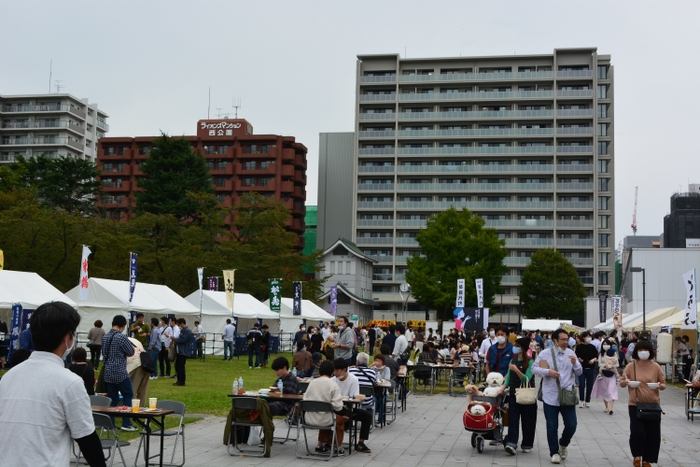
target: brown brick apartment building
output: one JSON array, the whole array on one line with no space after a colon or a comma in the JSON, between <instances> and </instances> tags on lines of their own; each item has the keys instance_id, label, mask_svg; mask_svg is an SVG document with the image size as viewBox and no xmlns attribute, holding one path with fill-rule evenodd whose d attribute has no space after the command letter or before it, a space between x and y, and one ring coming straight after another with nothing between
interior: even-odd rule
<instances>
[{"instance_id":1,"label":"brown brick apartment building","mask_svg":"<svg viewBox=\"0 0 700 467\"><path fill-rule=\"evenodd\" d=\"M218 202L225 206L234 206L245 192L254 192L280 200L292 213L292 218L288 223L288 229L300 235L300 246L303 247L303 241L306 189L307 148L290 136L270 135L255 135L251 124L243 119L224 119L220 120L200 120L197 125L197 136L184 136L191 146L205 157L211 174ZM139 170L141 162L147 158L156 136L141 137L105 137L98 141L97 163L102 173L105 196L105 201L100 205L111 219L124 222L134 216L136 181L143 173Z\"/></svg>"}]
</instances>

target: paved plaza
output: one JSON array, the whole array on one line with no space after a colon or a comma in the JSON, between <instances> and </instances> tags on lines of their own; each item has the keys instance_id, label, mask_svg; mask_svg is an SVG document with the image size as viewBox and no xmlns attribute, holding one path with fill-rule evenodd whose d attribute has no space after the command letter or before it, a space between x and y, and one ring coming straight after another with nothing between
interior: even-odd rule
<instances>
[{"instance_id":1,"label":"paved plaza","mask_svg":"<svg viewBox=\"0 0 700 467\"><path fill-rule=\"evenodd\" d=\"M468 465L472 467L510 466L527 467L551 465L547 446L544 416L541 407L538 413L537 432L533 451L512 456L506 453L502 446L486 446L482 455L470 446L471 433L464 430L462 420L466 399L442 394L430 396L411 394L408 399L407 411L399 414L395 423L382 429L374 429L367 444L372 450L371 454L355 453L325 462L316 458L299 459L295 458L295 443L290 441L283 445L273 444L271 458L266 459L247 457L229 456L222 439L225 421L223 417L207 417L202 421L186 426L187 467L251 466L272 467L304 465L358 467L364 466L389 467L441 466L448 467ZM568 458L561 463L570 467L583 467L632 466L632 459L628 445L629 423L627 408L627 389L620 390L620 399L615 405L614 416L603 413L603 401L593 400L590 408L577 408L578 428L569 449ZM697 467L700 463L700 417L696 423L686 420L684 408L684 390L670 387L661 393L662 406L666 414L663 418L661 451L658 465L662 467ZM136 442L123 450L128 463L133 462ZM281 420L277 421L276 437L284 434ZM311 444L315 446L316 432L310 432ZM222 395L222 404L230 403L229 399Z\"/></svg>"}]
</instances>

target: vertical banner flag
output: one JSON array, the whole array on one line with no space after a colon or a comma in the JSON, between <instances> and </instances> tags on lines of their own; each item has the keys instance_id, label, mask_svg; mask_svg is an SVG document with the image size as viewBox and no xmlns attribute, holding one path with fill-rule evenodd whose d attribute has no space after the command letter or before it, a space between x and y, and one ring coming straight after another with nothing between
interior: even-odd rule
<instances>
[{"instance_id":1,"label":"vertical banner flag","mask_svg":"<svg viewBox=\"0 0 700 467\"><path fill-rule=\"evenodd\" d=\"M457 308L464 308L465 304L465 279L457 279L457 284L456 307Z\"/></svg>"},{"instance_id":2,"label":"vertical banner flag","mask_svg":"<svg viewBox=\"0 0 700 467\"><path fill-rule=\"evenodd\" d=\"M599 301L599 318L601 323L605 322L607 319L607 312L606 308L607 302L607 297L608 297L607 293L601 292L600 291L598 295Z\"/></svg>"},{"instance_id":3,"label":"vertical banner flag","mask_svg":"<svg viewBox=\"0 0 700 467\"><path fill-rule=\"evenodd\" d=\"M301 315L302 299L302 282L295 281L293 284L293 315L297 316Z\"/></svg>"},{"instance_id":4,"label":"vertical banner flag","mask_svg":"<svg viewBox=\"0 0 700 467\"><path fill-rule=\"evenodd\" d=\"M3 270L4 268L4 257L3 250L0 249L0 270Z\"/></svg>"},{"instance_id":5,"label":"vertical banner flag","mask_svg":"<svg viewBox=\"0 0 700 467\"><path fill-rule=\"evenodd\" d=\"M200 306L201 304L202 299L203 283L203 275L204 267L199 267L201 268L197 268L198 276L199 295L200 299Z\"/></svg>"},{"instance_id":6,"label":"vertical banner flag","mask_svg":"<svg viewBox=\"0 0 700 467\"><path fill-rule=\"evenodd\" d=\"M79 300L88 300L89 285L88 264L88 258L92 251L87 246L83 245L82 254L81 264L80 269L80 281Z\"/></svg>"},{"instance_id":7,"label":"vertical banner flag","mask_svg":"<svg viewBox=\"0 0 700 467\"><path fill-rule=\"evenodd\" d=\"M613 323L614 329L618 329L622 327L622 315L621 311L622 307L622 296L618 295L611 296L611 310L613 319Z\"/></svg>"},{"instance_id":8,"label":"vertical banner flag","mask_svg":"<svg viewBox=\"0 0 700 467\"><path fill-rule=\"evenodd\" d=\"M138 263L137 258L137 254L132 252L130 255L130 287L129 300L129 304L131 304L135 290L137 278Z\"/></svg>"},{"instance_id":9,"label":"vertical banner flag","mask_svg":"<svg viewBox=\"0 0 700 467\"><path fill-rule=\"evenodd\" d=\"M20 303L12 303L12 315L11 322L10 337L8 355L11 356L13 352L19 348L19 336L21 332L22 306Z\"/></svg>"},{"instance_id":10,"label":"vertical banner flag","mask_svg":"<svg viewBox=\"0 0 700 467\"><path fill-rule=\"evenodd\" d=\"M479 278L475 280L477 296L478 308L483 308L484 306L484 300L483 279Z\"/></svg>"},{"instance_id":11,"label":"vertical banner flag","mask_svg":"<svg viewBox=\"0 0 700 467\"><path fill-rule=\"evenodd\" d=\"M282 279L269 279L269 303L271 311L280 312L281 310L281 285Z\"/></svg>"},{"instance_id":12,"label":"vertical banner flag","mask_svg":"<svg viewBox=\"0 0 700 467\"><path fill-rule=\"evenodd\" d=\"M336 316L337 310L337 293L338 287L336 286L331 286L330 289L330 301L331 309L330 314L334 316Z\"/></svg>"},{"instance_id":13,"label":"vertical banner flag","mask_svg":"<svg viewBox=\"0 0 700 467\"><path fill-rule=\"evenodd\" d=\"M208 278L208 290L213 291L218 291L218 277L212 276Z\"/></svg>"},{"instance_id":14,"label":"vertical banner flag","mask_svg":"<svg viewBox=\"0 0 700 467\"><path fill-rule=\"evenodd\" d=\"M233 307L234 295L235 270L224 270L223 272L225 292L226 292L227 307L231 309Z\"/></svg>"},{"instance_id":15,"label":"vertical banner flag","mask_svg":"<svg viewBox=\"0 0 700 467\"><path fill-rule=\"evenodd\" d=\"M682 325L680 329L697 330L697 291L696 268L694 268L683 274L683 279L686 288L687 296L685 308L685 316Z\"/></svg>"}]
</instances>

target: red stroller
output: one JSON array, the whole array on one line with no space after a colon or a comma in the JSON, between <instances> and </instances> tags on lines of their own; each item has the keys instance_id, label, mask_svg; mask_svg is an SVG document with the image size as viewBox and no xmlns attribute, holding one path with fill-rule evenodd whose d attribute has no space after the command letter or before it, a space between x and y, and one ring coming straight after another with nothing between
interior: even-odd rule
<instances>
[{"instance_id":1,"label":"red stroller","mask_svg":"<svg viewBox=\"0 0 700 467\"><path fill-rule=\"evenodd\" d=\"M498 440L500 444L504 444L506 437L505 428L503 422L506 409L503 406L503 396L497 397L473 396L472 401L468 405L463 417L463 421L465 430L472 432L471 443L472 447L476 447L479 453L483 453L485 440ZM475 415L470 412L471 407L478 404L483 405L486 409L486 413L482 415Z\"/></svg>"}]
</instances>

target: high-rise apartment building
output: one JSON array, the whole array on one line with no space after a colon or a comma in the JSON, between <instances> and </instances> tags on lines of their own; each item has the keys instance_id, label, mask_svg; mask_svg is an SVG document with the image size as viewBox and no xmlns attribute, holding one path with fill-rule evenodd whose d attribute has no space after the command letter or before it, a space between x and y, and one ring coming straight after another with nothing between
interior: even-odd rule
<instances>
[{"instance_id":1,"label":"high-rise apartment building","mask_svg":"<svg viewBox=\"0 0 700 467\"><path fill-rule=\"evenodd\" d=\"M54 158L64 156L87 160L95 162L97 151L97 141L106 134L109 128L106 122L108 115L99 109L97 105L88 103L88 99L80 99L68 94L38 94L36 95L0 95L0 164L13 162L17 156L29 157L43 155Z\"/></svg>"},{"instance_id":2,"label":"high-rise apartment building","mask_svg":"<svg viewBox=\"0 0 700 467\"><path fill-rule=\"evenodd\" d=\"M613 69L609 55L598 55L596 48L555 49L552 54L513 56L402 59L398 54L358 56L357 69L352 239L364 253L379 261L373 268L373 298L381 303L375 313L402 310L399 286L404 280L407 258L420 254L415 236L431 215L451 207L465 207L484 218L487 226L495 228L509 250L505 263L510 269L502 279L503 297L496 296L497 305L502 299L504 313L518 311L520 277L532 254L542 248L555 248L571 261L592 297L600 291L614 292L614 103Z\"/></svg>"},{"instance_id":3,"label":"high-rise apartment building","mask_svg":"<svg viewBox=\"0 0 700 467\"><path fill-rule=\"evenodd\" d=\"M669 214L664 217L663 248L685 248L689 247L696 248L700 243L700 184L689 184L689 190L685 193L676 193L671 197L670 204L671 209Z\"/></svg>"}]
</instances>

